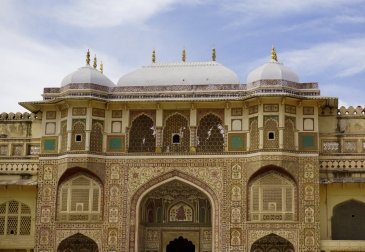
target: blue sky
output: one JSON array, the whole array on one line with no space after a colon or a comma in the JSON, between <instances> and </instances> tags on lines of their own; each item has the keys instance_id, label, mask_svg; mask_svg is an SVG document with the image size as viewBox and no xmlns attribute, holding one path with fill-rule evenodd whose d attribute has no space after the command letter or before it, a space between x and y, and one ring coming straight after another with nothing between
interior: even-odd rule
<instances>
[{"instance_id":1,"label":"blue sky","mask_svg":"<svg viewBox=\"0 0 365 252\"><path fill-rule=\"evenodd\" d=\"M251 70L269 60L272 44L277 48L279 61L297 72L301 82L319 82L322 96L338 96L341 105L365 106L365 0L181 0L67 0L59 1L37 0L0 0L0 57L1 61L0 80L1 85L0 102L0 111L10 112L25 111L16 103L20 101L40 100L44 87L58 87L65 76L85 64L85 53L88 48L104 63L104 72L115 84L123 74L151 62L151 52L155 47L157 55L157 62L176 62L181 60L181 52L184 47L187 52L187 61L208 61L211 56L211 48L215 47L217 51L217 61L232 69L239 75L241 83L245 83L247 75Z\"/></svg>"}]
</instances>

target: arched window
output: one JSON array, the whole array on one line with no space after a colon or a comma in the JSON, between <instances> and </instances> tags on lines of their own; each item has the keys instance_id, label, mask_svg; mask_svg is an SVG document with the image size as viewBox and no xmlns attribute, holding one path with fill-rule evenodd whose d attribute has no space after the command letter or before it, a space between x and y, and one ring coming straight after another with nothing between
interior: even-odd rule
<instances>
[{"instance_id":1,"label":"arched window","mask_svg":"<svg viewBox=\"0 0 365 252\"><path fill-rule=\"evenodd\" d=\"M12 200L4 203L0 205L0 235L30 235L31 227L31 211L29 206L20 202Z\"/></svg>"},{"instance_id":2,"label":"arched window","mask_svg":"<svg viewBox=\"0 0 365 252\"><path fill-rule=\"evenodd\" d=\"M143 114L138 117L133 121L130 132L129 137L129 152L155 152L156 143L155 134L155 129L153 120L149 117Z\"/></svg>"},{"instance_id":3,"label":"arched window","mask_svg":"<svg viewBox=\"0 0 365 252\"><path fill-rule=\"evenodd\" d=\"M92 120L92 129L90 135L90 151L96 152L100 152L102 151L103 139L103 121Z\"/></svg>"},{"instance_id":4,"label":"arched window","mask_svg":"<svg viewBox=\"0 0 365 252\"><path fill-rule=\"evenodd\" d=\"M223 152L224 148L224 138L225 130L221 119L217 116L212 114L208 114L201 119L198 127L197 134L197 152Z\"/></svg>"},{"instance_id":5,"label":"arched window","mask_svg":"<svg viewBox=\"0 0 365 252\"><path fill-rule=\"evenodd\" d=\"M164 128L163 133L163 147L165 152L188 152L190 143L190 133L188 121L185 117L180 114L174 114L166 119Z\"/></svg>"},{"instance_id":6,"label":"arched window","mask_svg":"<svg viewBox=\"0 0 365 252\"><path fill-rule=\"evenodd\" d=\"M94 221L101 220L101 188L100 184L93 179L88 177L84 175L79 175L66 181L59 187L59 221Z\"/></svg>"},{"instance_id":7,"label":"arched window","mask_svg":"<svg viewBox=\"0 0 365 252\"><path fill-rule=\"evenodd\" d=\"M259 137L258 122L258 118L256 117L254 117L249 119L249 123L250 139L250 150L257 150L259 147Z\"/></svg>"},{"instance_id":8,"label":"arched window","mask_svg":"<svg viewBox=\"0 0 365 252\"><path fill-rule=\"evenodd\" d=\"M86 135L85 130L86 126L86 121L83 119L77 119L73 120L72 134L71 145L71 150L85 150L85 141Z\"/></svg>"},{"instance_id":9,"label":"arched window","mask_svg":"<svg viewBox=\"0 0 365 252\"><path fill-rule=\"evenodd\" d=\"M295 148L295 140L294 142L295 136L295 118L293 117L285 117L285 121L284 138L284 148L288 150L294 150Z\"/></svg>"},{"instance_id":10,"label":"arched window","mask_svg":"<svg viewBox=\"0 0 365 252\"><path fill-rule=\"evenodd\" d=\"M275 149L279 147L279 140L278 121L278 117L276 116L264 116L264 148L266 148Z\"/></svg>"},{"instance_id":11,"label":"arched window","mask_svg":"<svg viewBox=\"0 0 365 252\"><path fill-rule=\"evenodd\" d=\"M295 220L295 209L296 189L295 182L291 179L275 171L270 171L254 179L249 185L250 213L248 218L252 221L288 221Z\"/></svg>"}]
</instances>

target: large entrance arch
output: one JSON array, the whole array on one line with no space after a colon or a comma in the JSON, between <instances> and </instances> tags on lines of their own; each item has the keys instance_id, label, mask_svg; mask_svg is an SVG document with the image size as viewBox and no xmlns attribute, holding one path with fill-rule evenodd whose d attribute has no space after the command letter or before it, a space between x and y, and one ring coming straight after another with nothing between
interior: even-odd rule
<instances>
[{"instance_id":1,"label":"large entrance arch","mask_svg":"<svg viewBox=\"0 0 365 252\"><path fill-rule=\"evenodd\" d=\"M255 242L253 244L250 251L253 252L295 252L293 244L289 241L282 237L272 233L272 234L267 235L259 239Z\"/></svg>"},{"instance_id":2,"label":"large entrance arch","mask_svg":"<svg viewBox=\"0 0 365 252\"><path fill-rule=\"evenodd\" d=\"M191 247L188 242L188 239L198 246L203 243L205 248L211 248L211 241L200 239L204 232L211 232L211 204L209 198L202 192L196 188L184 182L175 179L169 182L163 184L157 187L144 196L139 207L139 250L144 251L154 249L158 251L164 251L163 249L169 247L169 251L190 251ZM188 238L183 240L182 236Z\"/></svg>"},{"instance_id":3,"label":"large entrance arch","mask_svg":"<svg viewBox=\"0 0 365 252\"><path fill-rule=\"evenodd\" d=\"M98 247L95 241L88 237L82 234L78 233L77 233L63 240L59 245L57 249L57 252L99 252Z\"/></svg>"},{"instance_id":4,"label":"large entrance arch","mask_svg":"<svg viewBox=\"0 0 365 252\"><path fill-rule=\"evenodd\" d=\"M212 189L203 182L180 171L175 170L150 181L139 188L132 198L131 205L131 219L129 247L134 251L143 251L148 250L161 251L165 252L168 244L172 241L181 237L190 241L196 246L196 251L219 251L220 243L216 238L220 235L219 221L218 200Z\"/></svg>"},{"instance_id":5,"label":"large entrance arch","mask_svg":"<svg viewBox=\"0 0 365 252\"><path fill-rule=\"evenodd\" d=\"M166 247L166 252L195 252L195 246L192 242L187 239L186 239L181 236L176 239L170 242Z\"/></svg>"}]
</instances>

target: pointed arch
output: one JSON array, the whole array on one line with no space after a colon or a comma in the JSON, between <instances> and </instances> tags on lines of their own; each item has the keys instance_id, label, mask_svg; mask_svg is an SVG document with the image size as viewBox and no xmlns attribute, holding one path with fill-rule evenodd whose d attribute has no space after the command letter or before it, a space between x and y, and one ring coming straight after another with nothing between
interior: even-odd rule
<instances>
[{"instance_id":1,"label":"pointed arch","mask_svg":"<svg viewBox=\"0 0 365 252\"><path fill-rule=\"evenodd\" d=\"M214 191L205 183L197 178L177 170L174 170L149 181L140 187L134 194L131 199L130 219L132 220L130 224L129 231L131 237L129 239L129 246L130 250L138 251L138 240L140 216L140 208L143 198L150 192L158 187L174 180L177 180L187 184L195 188L201 192L206 195L210 202L211 207L212 234L216 233L220 233L219 217L220 219L219 210L219 202L217 197ZM212 251L219 251L220 246L220 242L218 239L216 242L216 235L212 235Z\"/></svg>"},{"instance_id":2,"label":"pointed arch","mask_svg":"<svg viewBox=\"0 0 365 252\"><path fill-rule=\"evenodd\" d=\"M99 251L97 243L92 239L85 235L80 233L76 233L66 238L60 242L57 248L57 252L74 251L97 252Z\"/></svg>"},{"instance_id":3,"label":"pointed arch","mask_svg":"<svg viewBox=\"0 0 365 252\"><path fill-rule=\"evenodd\" d=\"M365 209L365 203L354 199L349 200L345 201L338 204L333 208L333 214L331 219L332 233L332 240L365 240L365 219L364 215Z\"/></svg>"},{"instance_id":4,"label":"pointed arch","mask_svg":"<svg viewBox=\"0 0 365 252\"><path fill-rule=\"evenodd\" d=\"M166 248L166 252L194 252L195 250L195 246L192 242L187 239L186 239L181 236L180 236L169 243Z\"/></svg>"},{"instance_id":5,"label":"pointed arch","mask_svg":"<svg viewBox=\"0 0 365 252\"><path fill-rule=\"evenodd\" d=\"M190 135L189 120L186 116L181 113L175 112L167 117L164 122L163 135L163 152L189 152L190 144Z\"/></svg>"},{"instance_id":6,"label":"pointed arch","mask_svg":"<svg viewBox=\"0 0 365 252\"><path fill-rule=\"evenodd\" d=\"M102 152L103 142L104 124L104 122L99 120L93 120L92 123L92 127L90 135L90 151L95 152Z\"/></svg>"},{"instance_id":7,"label":"pointed arch","mask_svg":"<svg viewBox=\"0 0 365 252\"><path fill-rule=\"evenodd\" d=\"M85 150L86 134L86 123L85 119L74 119L72 123L73 123L72 128L71 148L71 150Z\"/></svg>"},{"instance_id":8,"label":"pointed arch","mask_svg":"<svg viewBox=\"0 0 365 252\"><path fill-rule=\"evenodd\" d=\"M267 166L262 168L253 174L248 181L247 187L248 197L247 195L249 209L247 219L253 221L293 221L297 219L298 200L298 193L297 184L293 177L288 172L281 168L276 166Z\"/></svg>"},{"instance_id":9,"label":"pointed arch","mask_svg":"<svg viewBox=\"0 0 365 252\"><path fill-rule=\"evenodd\" d=\"M258 121L258 117L252 117L250 118L249 119L249 124L250 142L250 149L251 151L256 150L259 148L259 136Z\"/></svg>"},{"instance_id":10,"label":"pointed arch","mask_svg":"<svg viewBox=\"0 0 365 252\"><path fill-rule=\"evenodd\" d=\"M63 221L99 221L102 217L102 205L103 186L99 178L88 170L78 168L74 168L66 171L61 177L58 184L57 193L57 219Z\"/></svg>"},{"instance_id":11,"label":"pointed arch","mask_svg":"<svg viewBox=\"0 0 365 252\"><path fill-rule=\"evenodd\" d=\"M278 116L264 116L263 135L264 133L264 148L272 149L275 148L279 148L279 131L278 127L279 125L279 121Z\"/></svg>"},{"instance_id":12,"label":"pointed arch","mask_svg":"<svg viewBox=\"0 0 365 252\"><path fill-rule=\"evenodd\" d=\"M296 128L295 117L286 116L285 119L284 138L284 149L289 150L294 150L295 148L295 134Z\"/></svg>"},{"instance_id":13,"label":"pointed arch","mask_svg":"<svg viewBox=\"0 0 365 252\"><path fill-rule=\"evenodd\" d=\"M293 244L288 240L276 234L272 233L271 233L259 239L252 244L250 251L253 252L294 252L295 250Z\"/></svg>"},{"instance_id":14,"label":"pointed arch","mask_svg":"<svg viewBox=\"0 0 365 252\"><path fill-rule=\"evenodd\" d=\"M142 113L134 118L131 123L131 127L129 133L129 147L128 152L154 152L156 145L155 128L155 124L153 119L149 115Z\"/></svg>"},{"instance_id":15,"label":"pointed arch","mask_svg":"<svg viewBox=\"0 0 365 252\"><path fill-rule=\"evenodd\" d=\"M197 134L197 152L223 152L224 148L225 130L224 124L222 119L217 115L215 113L209 112L201 118L198 125Z\"/></svg>"}]
</instances>

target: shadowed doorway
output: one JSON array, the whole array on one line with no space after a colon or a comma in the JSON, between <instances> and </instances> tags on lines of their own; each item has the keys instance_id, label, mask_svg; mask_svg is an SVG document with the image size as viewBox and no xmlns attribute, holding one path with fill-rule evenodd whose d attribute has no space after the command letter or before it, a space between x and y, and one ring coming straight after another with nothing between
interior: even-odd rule
<instances>
[{"instance_id":1,"label":"shadowed doorway","mask_svg":"<svg viewBox=\"0 0 365 252\"><path fill-rule=\"evenodd\" d=\"M172 241L168 244L166 248L166 252L195 252L195 245L190 241L180 236L176 239Z\"/></svg>"},{"instance_id":2,"label":"shadowed doorway","mask_svg":"<svg viewBox=\"0 0 365 252\"><path fill-rule=\"evenodd\" d=\"M57 252L98 252L98 247L96 243L91 239L83 234L78 233L76 234L71 236L62 241L58 247Z\"/></svg>"},{"instance_id":3,"label":"shadowed doorway","mask_svg":"<svg viewBox=\"0 0 365 252\"><path fill-rule=\"evenodd\" d=\"M287 240L282 237L272 233L268 235L263 237L255 242L252 246L251 248L251 252L294 252L294 246Z\"/></svg>"}]
</instances>

